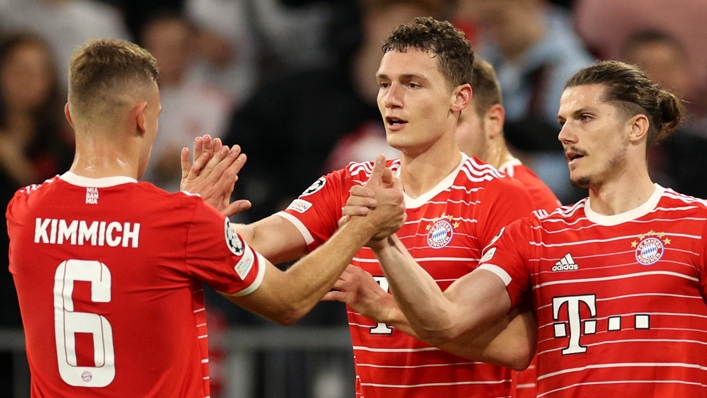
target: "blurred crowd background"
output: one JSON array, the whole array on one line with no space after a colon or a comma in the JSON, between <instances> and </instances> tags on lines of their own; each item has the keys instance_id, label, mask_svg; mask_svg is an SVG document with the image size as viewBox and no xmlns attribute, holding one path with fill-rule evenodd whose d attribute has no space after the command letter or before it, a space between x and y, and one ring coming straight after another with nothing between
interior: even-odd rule
<instances>
[{"instance_id":1,"label":"blurred crowd background","mask_svg":"<svg viewBox=\"0 0 707 398\"><path fill-rule=\"evenodd\" d=\"M374 78L382 54L381 45L393 27L419 16L430 15L450 21L465 31L477 52L495 66L502 88L506 113L505 136L515 155L534 170L566 205L586 195L569 184L566 162L557 135L556 113L565 80L577 70L599 59L618 59L639 65L658 83L683 97L688 110L688 120L671 140L654 148L650 156L650 173L659 184L702 198L707 198L707 12L707 1L701 0L122 0L0 0L0 200L3 210L16 189L65 172L73 159L72 133L63 116L70 53L90 38L123 38L138 43L154 54L160 66L163 113L149 168L144 178L169 191L179 190L179 149L192 143L194 137L205 134L222 138L227 145L240 144L249 158L233 196L251 200L254 208L233 218L237 222L253 222L284 208L319 176L354 161L372 160L378 152L394 158L397 153L386 145L382 121L376 104L377 84ZM324 357L290 353L279 357L290 380L268 380L267 375L259 375L262 384L284 383L289 397L347 397L353 395L353 364L349 353ZM209 296L212 342L217 350L219 330L246 325L276 327L231 305L213 292ZM21 328L21 320L6 255L0 259L0 328ZM346 327L346 310L338 303L323 303L294 327ZM12 362L7 353L0 352L0 397L12 395ZM9 242L3 227L0 243L6 249ZM216 369L214 397L220 396Z\"/></svg>"}]
</instances>

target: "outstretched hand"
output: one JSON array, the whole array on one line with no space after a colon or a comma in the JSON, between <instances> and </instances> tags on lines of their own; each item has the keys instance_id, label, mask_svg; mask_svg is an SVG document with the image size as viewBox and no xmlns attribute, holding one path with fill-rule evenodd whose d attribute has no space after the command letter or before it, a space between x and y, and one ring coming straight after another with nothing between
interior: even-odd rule
<instances>
[{"instance_id":1,"label":"outstretched hand","mask_svg":"<svg viewBox=\"0 0 707 398\"><path fill-rule=\"evenodd\" d=\"M217 138L212 140L210 136L206 135L195 139L194 148L194 162L190 164L190 152L188 148L183 148L181 154L181 163L182 177L180 185L181 190L199 194L206 201L226 216L230 216L251 208L251 203L246 200L238 200L231 203L230 199L235 183L238 179L238 174L246 161L246 155L241 153L240 147L236 145L230 149L222 144L221 140Z\"/></svg>"},{"instance_id":2,"label":"outstretched hand","mask_svg":"<svg viewBox=\"0 0 707 398\"><path fill-rule=\"evenodd\" d=\"M377 322L388 322L387 313L396 309L396 305L393 296L384 291L381 287L374 279L371 274L357 266L349 265L334 285L333 290L327 293L323 296L322 301L337 301L344 302L362 315Z\"/></svg>"},{"instance_id":3,"label":"outstretched hand","mask_svg":"<svg viewBox=\"0 0 707 398\"><path fill-rule=\"evenodd\" d=\"M351 216L367 216L374 225L377 231L369 243L371 244L386 238L396 232L403 224L406 218L402 185L399 179L395 177L390 169L385 166L385 159L384 155L378 155L375 162L370 178L363 186L355 186L350 189L351 194L343 211L343 217L339 224L345 223Z\"/></svg>"}]
</instances>

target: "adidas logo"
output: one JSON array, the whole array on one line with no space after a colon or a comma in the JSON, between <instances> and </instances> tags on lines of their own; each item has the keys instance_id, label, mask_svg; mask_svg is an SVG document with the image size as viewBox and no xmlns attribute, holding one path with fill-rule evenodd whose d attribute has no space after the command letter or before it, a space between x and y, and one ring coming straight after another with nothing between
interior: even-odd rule
<instances>
[{"instance_id":1,"label":"adidas logo","mask_svg":"<svg viewBox=\"0 0 707 398\"><path fill-rule=\"evenodd\" d=\"M562 271L578 270L579 268L572 257L570 253L568 253L553 266L552 269L553 272Z\"/></svg>"}]
</instances>

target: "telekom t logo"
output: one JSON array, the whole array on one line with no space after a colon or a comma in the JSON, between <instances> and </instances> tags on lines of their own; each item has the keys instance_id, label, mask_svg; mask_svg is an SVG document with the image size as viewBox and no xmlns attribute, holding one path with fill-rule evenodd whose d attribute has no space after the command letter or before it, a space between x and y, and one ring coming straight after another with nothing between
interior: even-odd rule
<instances>
[{"instance_id":1,"label":"telekom t logo","mask_svg":"<svg viewBox=\"0 0 707 398\"><path fill-rule=\"evenodd\" d=\"M577 296L573 296L557 297L553 298L553 318L555 321L559 320L559 314L562 307L566 305L568 317L569 331L569 346L561 351L563 355L582 353L587 351L587 347L580 345L581 325L580 308L582 304L586 305L589 309L591 318L596 316L596 295L581 295ZM556 338L567 337L566 323L562 322L558 322L554 324L554 334ZM584 334L592 334L596 333L596 320L584 320Z\"/></svg>"},{"instance_id":2,"label":"telekom t logo","mask_svg":"<svg viewBox=\"0 0 707 398\"><path fill-rule=\"evenodd\" d=\"M589 309L590 317L596 317L597 313L596 306L596 295L592 294L584 295L557 297L553 298L553 320L559 321L560 312L566 303L567 313L567 322L561 321L553 324L555 338L563 338L568 337L567 328L569 324L569 343L567 347L561 351L563 355L582 353L587 352L587 347L580 344L580 335L591 335L597 332L597 319L581 319L580 312L583 304ZM614 332L624 330L645 330L650 329L650 314L644 313L636 313L632 314L614 314L607 317L606 332ZM633 318L633 325L631 325L631 318Z\"/></svg>"},{"instance_id":3,"label":"telekom t logo","mask_svg":"<svg viewBox=\"0 0 707 398\"><path fill-rule=\"evenodd\" d=\"M375 327L371 328L369 332L372 334L383 334L388 335L392 334L393 328L385 323L378 323ZM374 279L380 286L385 292L389 292L389 283L384 276L374 276Z\"/></svg>"}]
</instances>

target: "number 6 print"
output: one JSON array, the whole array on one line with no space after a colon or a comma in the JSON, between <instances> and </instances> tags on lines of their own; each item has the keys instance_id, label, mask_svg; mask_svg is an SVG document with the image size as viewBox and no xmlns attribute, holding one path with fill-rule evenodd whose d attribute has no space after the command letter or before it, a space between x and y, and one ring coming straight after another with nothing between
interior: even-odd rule
<instances>
[{"instance_id":1,"label":"number 6 print","mask_svg":"<svg viewBox=\"0 0 707 398\"><path fill-rule=\"evenodd\" d=\"M105 317L97 314L84 312L75 312L72 296L75 281L86 281L91 283L91 302L106 303L111 301L111 275L106 265L97 261L71 260L65 261L59 265L55 273L54 294L55 332L59 371L62 379L69 385L79 387L104 387L111 383L115 376L115 361L112 330L110 323ZM78 366L76 353L75 338L76 333L91 333L93 340L95 366Z\"/></svg>"}]
</instances>

